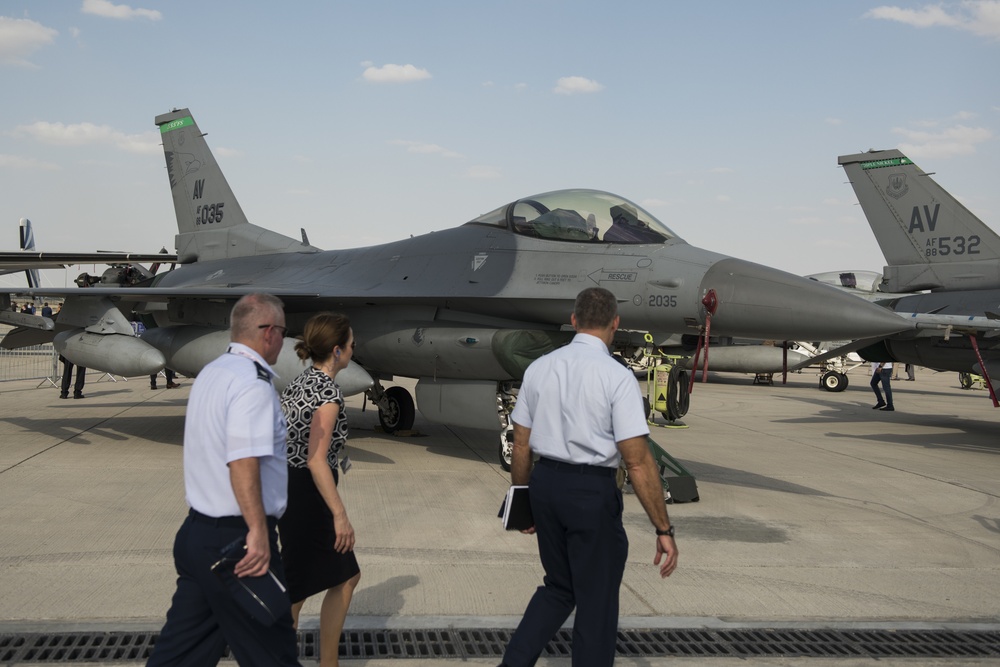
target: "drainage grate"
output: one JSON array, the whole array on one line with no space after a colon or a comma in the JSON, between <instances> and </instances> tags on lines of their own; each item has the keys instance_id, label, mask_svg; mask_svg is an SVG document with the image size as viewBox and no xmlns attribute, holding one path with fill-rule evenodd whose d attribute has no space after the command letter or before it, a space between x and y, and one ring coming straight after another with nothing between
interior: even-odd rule
<instances>
[{"instance_id":1,"label":"drainage grate","mask_svg":"<svg viewBox=\"0 0 1000 667\"><path fill-rule=\"evenodd\" d=\"M618 631L617 655L621 657L726 657L740 658L767 657L877 658L912 658L1000 657L1000 631L913 630L761 629L652 629ZM508 629L374 629L345 631L339 652L343 659L418 658L459 661L468 658L500 658L513 631ZM0 635L0 664L15 665L19 663L140 662L146 660L158 633L100 632L94 633L51 633ZM543 653L547 657L567 657L571 656L572 632L561 629ZM316 660L319 650L318 631L312 630L299 633L299 656Z\"/></svg>"}]
</instances>

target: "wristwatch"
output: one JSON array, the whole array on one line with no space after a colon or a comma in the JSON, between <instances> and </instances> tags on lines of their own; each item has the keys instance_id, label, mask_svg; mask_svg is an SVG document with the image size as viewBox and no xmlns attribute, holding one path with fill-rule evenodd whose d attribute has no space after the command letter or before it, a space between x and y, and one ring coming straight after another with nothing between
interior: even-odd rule
<instances>
[{"instance_id":1,"label":"wristwatch","mask_svg":"<svg viewBox=\"0 0 1000 667\"><path fill-rule=\"evenodd\" d=\"M661 530L657 528L655 532L657 536L667 536L674 537L675 531L674 526L670 526L667 530Z\"/></svg>"}]
</instances>

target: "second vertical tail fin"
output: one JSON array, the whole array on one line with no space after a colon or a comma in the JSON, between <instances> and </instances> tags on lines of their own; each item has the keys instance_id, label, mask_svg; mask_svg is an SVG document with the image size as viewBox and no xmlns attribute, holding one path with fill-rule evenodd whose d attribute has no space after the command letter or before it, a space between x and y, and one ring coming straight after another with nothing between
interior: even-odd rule
<instances>
[{"instance_id":1,"label":"second vertical tail fin","mask_svg":"<svg viewBox=\"0 0 1000 667\"><path fill-rule=\"evenodd\" d=\"M845 170L888 264L884 271L884 288L894 293L921 290L974 289L1000 287L1000 237L903 154L897 150L883 150L839 157L839 163Z\"/></svg>"}]
</instances>

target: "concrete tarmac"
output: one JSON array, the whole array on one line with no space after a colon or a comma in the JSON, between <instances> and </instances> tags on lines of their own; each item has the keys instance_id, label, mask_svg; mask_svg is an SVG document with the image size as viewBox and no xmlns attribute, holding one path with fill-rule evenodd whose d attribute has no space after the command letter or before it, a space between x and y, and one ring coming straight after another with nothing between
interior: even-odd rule
<instances>
[{"instance_id":1,"label":"concrete tarmac","mask_svg":"<svg viewBox=\"0 0 1000 667\"><path fill-rule=\"evenodd\" d=\"M666 581L657 577L652 529L634 496L625 496L625 522L631 545L621 593L622 627L974 628L1000 631L1000 449L996 426L1000 415L984 390L960 390L957 374L919 369L916 382L894 381L895 413L876 411L864 366L851 373L851 384L842 394L821 391L815 373L791 374L788 385L754 386L746 375L712 375L709 384L696 384L685 429L654 428L653 437L696 476L701 502L669 505L680 551L679 570ZM0 382L0 633L136 630L159 630L174 589L172 540L185 514L182 468L183 417L191 380L182 377L180 389L152 391L144 377L113 383L90 377L83 400L59 400L56 388L36 388L37 381ZM402 437L381 433L375 410L349 398L351 470L339 486L357 535L362 574L347 628L513 628L542 576L533 537L502 531L496 514L510 478L498 465L496 433L437 426L417 417L415 433ZM878 659L880 665L984 664L988 660ZM671 658L671 665L732 665L734 658ZM350 665L429 665L427 660L347 660ZM320 600L312 599L305 606L303 628L317 627ZM761 658L757 665L815 664L816 658ZM666 659L630 657L617 665L652 665ZM847 658L837 665L871 665L877 661ZM496 665L492 658L464 660L473 665ZM569 665L569 659L547 659L539 665Z\"/></svg>"}]
</instances>

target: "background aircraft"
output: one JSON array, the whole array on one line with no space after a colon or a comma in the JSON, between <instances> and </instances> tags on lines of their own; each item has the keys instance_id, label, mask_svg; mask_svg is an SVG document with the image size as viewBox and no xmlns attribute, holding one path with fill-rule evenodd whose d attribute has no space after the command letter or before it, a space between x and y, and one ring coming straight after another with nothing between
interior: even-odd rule
<instances>
[{"instance_id":1,"label":"background aircraft","mask_svg":"<svg viewBox=\"0 0 1000 667\"><path fill-rule=\"evenodd\" d=\"M917 325L913 331L891 336L859 352L869 360L893 360L938 369L996 376L1000 370L1000 267L1000 237L898 150L883 150L839 157L887 261L881 289L896 292L926 292L896 297L880 302L888 308L907 317Z\"/></svg>"},{"instance_id":2,"label":"background aircraft","mask_svg":"<svg viewBox=\"0 0 1000 667\"><path fill-rule=\"evenodd\" d=\"M381 384L396 375L417 378L416 393L422 414L434 422L498 430L525 367L535 358L572 338L567 325L576 294L590 285L605 286L618 296L622 330L697 333L710 319L712 334L763 339L859 338L891 334L912 327L898 316L827 286L760 265L690 246L648 212L621 197L594 190L557 191L513 201L457 227L368 248L321 251L302 239L293 239L249 223L187 108L157 116L179 230L175 242L180 266L132 286L96 285L74 290L28 290L29 294L66 296L55 338L56 349L73 362L122 375L145 375L167 366L190 376L226 348L229 311L239 295L263 290L283 298L290 335L295 336L314 312L337 309L351 317L357 343L353 366L337 378L346 392L366 391L387 431L410 428L415 404L406 389ZM288 381L302 368L288 339L276 370ZM141 312L151 326L140 338L133 337L127 314ZM615 348L628 355L633 335L622 331ZM718 304L712 316L702 301L708 296Z\"/></svg>"}]
</instances>

